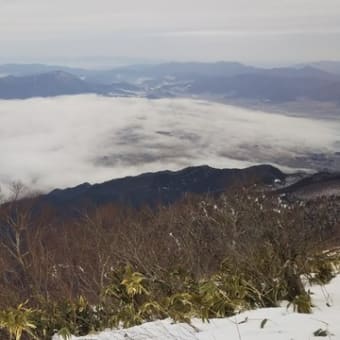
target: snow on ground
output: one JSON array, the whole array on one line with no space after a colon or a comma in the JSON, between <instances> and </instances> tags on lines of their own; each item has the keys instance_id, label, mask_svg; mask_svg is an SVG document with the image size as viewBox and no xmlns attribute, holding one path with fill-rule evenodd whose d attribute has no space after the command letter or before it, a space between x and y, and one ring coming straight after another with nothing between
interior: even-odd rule
<instances>
[{"instance_id":1,"label":"snow on ground","mask_svg":"<svg viewBox=\"0 0 340 340\"><path fill-rule=\"evenodd\" d=\"M320 336L315 336L314 332L320 329L325 330L329 333L325 338L335 340L340 338L340 274L325 287L315 286L311 288L314 307L312 314L300 314L296 313L290 308L283 307L277 308L266 308L245 312L234 317L222 319L214 319L207 323L203 323L197 319L193 320L192 326L185 324L173 324L170 319L166 320L147 323L143 325L121 330L108 330L101 333L80 337L73 337L72 340L164 340L172 339L181 340L303 340L320 339ZM265 319L267 320L262 329L261 324ZM56 335L52 340L61 340Z\"/></svg>"}]
</instances>

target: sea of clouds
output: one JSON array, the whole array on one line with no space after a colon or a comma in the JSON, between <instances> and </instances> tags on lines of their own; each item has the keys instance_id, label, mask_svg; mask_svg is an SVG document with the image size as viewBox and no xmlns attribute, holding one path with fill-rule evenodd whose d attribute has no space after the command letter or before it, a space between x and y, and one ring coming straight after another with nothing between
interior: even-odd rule
<instances>
[{"instance_id":1,"label":"sea of clouds","mask_svg":"<svg viewBox=\"0 0 340 340\"><path fill-rule=\"evenodd\" d=\"M287 161L312 153L333 153L340 150L340 121L306 119L250 110L201 100L179 99L166 99L152 100L140 98L114 98L91 95L80 95L51 98L38 98L26 100L0 101L0 186L5 190L12 181L20 181L35 190L47 191L57 187L73 186L85 182L101 182L109 179L138 174L143 172L169 169L176 170L187 166L206 164L220 168L241 167L259 163L271 163L283 166L291 164Z\"/></svg>"}]
</instances>

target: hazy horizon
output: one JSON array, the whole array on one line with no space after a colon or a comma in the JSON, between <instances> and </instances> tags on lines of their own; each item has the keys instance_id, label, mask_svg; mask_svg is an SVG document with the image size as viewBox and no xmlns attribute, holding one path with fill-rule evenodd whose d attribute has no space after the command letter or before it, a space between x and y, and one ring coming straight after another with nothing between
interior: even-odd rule
<instances>
[{"instance_id":1,"label":"hazy horizon","mask_svg":"<svg viewBox=\"0 0 340 340\"><path fill-rule=\"evenodd\" d=\"M0 66L11 65L19 65L23 66L36 65L43 65L48 66L77 68L87 70L109 70L121 67L125 67L139 65L155 65L177 63L199 63L203 64L226 63L237 63L248 66L266 69L277 68L296 67L300 67L322 63L340 63L340 58L335 60L318 60L318 59L302 62L304 61L286 62L288 63L270 62L265 63L257 62L249 63L236 60L221 60L217 59L208 61L191 59L185 60L162 59L162 60L153 59L121 57L111 56L113 57L95 57L87 56L76 58L61 57L50 59L41 59L37 58L27 59L15 58L9 59L5 59L0 56Z\"/></svg>"},{"instance_id":2,"label":"hazy horizon","mask_svg":"<svg viewBox=\"0 0 340 340\"><path fill-rule=\"evenodd\" d=\"M0 19L1 25L0 37L2 54L0 62L20 62L69 63L73 61L100 56L101 60L113 58L166 61L237 61L248 64L261 65L283 65L321 60L340 60L340 2L334 1L306 0L287 0L280 2L274 2L270 0L256 0L251 2L244 0L214 0L207 2L203 0L194 0L163 2L152 0L137 2L130 0L101 0L97 1L83 0L48 2L41 0L33 0L26 2L19 0L0 0Z\"/></svg>"}]
</instances>

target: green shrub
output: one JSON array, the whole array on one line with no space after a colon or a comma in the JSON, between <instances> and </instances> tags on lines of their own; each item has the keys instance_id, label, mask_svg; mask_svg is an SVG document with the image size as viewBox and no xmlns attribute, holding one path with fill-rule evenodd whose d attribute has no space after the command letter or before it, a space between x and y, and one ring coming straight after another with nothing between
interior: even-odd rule
<instances>
[{"instance_id":1,"label":"green shrub","mask_svg":"<svg viewBox=\"0 0 340 340\"><path fill-rule=\"evenodd\" d=\"M304 294L296 296L291 303L292 304L293 304L294 311L301 313L308 314L312 312L312 303L310 294L309 292L306 294Z\"/></svg>"},{"instance_id":2,"label":"green shrub","mask_svg":"<svg viewBox=\"0 0 340 340\"><path fill-rule=\"evenodd\" d=\"M20 340L24 334L31 336L34 340L38 338L34 335L34 331L37 327L34 323L35 315L36 311L30 308L25 307L26 303L20 305L15 308L9 308L5 310L0 311L0 328L5 330L8 335L10 339Z\"/></svg>"}]
</instances>

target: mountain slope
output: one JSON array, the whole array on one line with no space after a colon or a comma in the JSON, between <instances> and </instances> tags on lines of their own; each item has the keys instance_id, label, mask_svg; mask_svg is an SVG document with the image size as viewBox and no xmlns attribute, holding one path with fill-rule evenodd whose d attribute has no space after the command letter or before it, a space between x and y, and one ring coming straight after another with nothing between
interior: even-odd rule
<instances>
[{"instance_id":1,"label":"mountain slope","mask_svg":"<svg viewBox=\"0 0 340 340\"><path fill-rule=\"evenodd\" d=\"M93 88L88 84L77 77L68 73L60 71L54 71L52 72L22 77L16 77L12 76L0 78L0 98L5 99L22 99L34 97L41 97L54 96L68 94L76 94L93 92Z\"/></svg>"},{"instance_id":2,"label":"mountain slope","mask_svg":"<svg viewBox=\"0 0 340 340\"><path fill-rule=\"evenodd\" d=\"M33 64L16 64L6 64L0 65L0 75L5 75L18 77L29 76L46 73L61 71L75 75L80 76L92 71L90 71L83 69L57 65Z\"/></svg>"},{"instance_id":3,"label":"mountain slope","mask_svg":"<svg viewBox=\"0 0 340 340\"><path fill-rule=\"evenodd\" d=\"M217 169L206 166L191 167L178 171L164 171L153 173L146 173L138 176L115 179L102 183L93 185L85 183L72 188L54 190L48 194L40 196L38 200L39 205L49 205L61 211L68 213L72 210L83 209L93 206L98 206L109 203L116 203L133 207L167 205L176 202L188 194L218 194L229 190L254 184L267 186L274 194L287 195L293 198L306 199L313 199L317 197L334 195L340 197L340 173L320 173L309 175L301 173L287 175L271 165L259 165L243 169Z\"/></svg>"},{"instance_id":4,"label":"mountain slope","mask_svg":"<svg viewBox=\"0 0 340 340\"><path fill-rule=\"evenodd\" d=\"M230 77L196 77L185 90L189 93L199 95L205 94L216 95L220 95L226 98L234 98L271 101L277 103L294 101L300 99L306 99L324 101L331 101L340 102L340 78L323 72L316 71L312 69L307 70L277 69L254 73L237 75Z\"/></svg>"},{"instance_id":5,"label":"mountain slope","mask_svg":"<svg viewBox=\"0 0 340 340\"><path fill-rule=\"evenodd\" d=\"M137 86L124 82L118 82L107 85L91 83L81 79L73 74L61 71L54 71L46 73L19 77L11 76L0 78L0 99L25 99L35 97L50 97L62 95L70 95L92 93L107 95L122 96L132 95L136 93L140 90Z\"/></svg>"},{"instance_id":6,"label":"mountain slope","mask_svg":"<svg viewBox=\"0 0 340 340\"><path fill-rule=\"evenodd\" d=\"M316 197L333 195L340 196L340 173L335 173L321 172L305 177L289 186L279 190L278 192L281 193L292 195L299 198L306 199L316 198Z\"/></svg>"},{"instance_id":7,"label":"mountain slope","mask_svg":"<svg viewBox=\"0 0 340 340\"><path fill-rule=\"evenodd\" d=\"M235 186L251 184L255 183L262 184L273 184L278 178L281 182L285 179L285 175L279 170L269 165L261 165L243 169L215 169L207 166L191 167L177 172L165 171L154 173L148 173L138 176L112 180L101 184L90 185L86 183L76 187L62 190L58 189L40 198L41 202L50 204L58 208L65 207L80 207L88 205L99 205L107 203L119 203L135 207L139 207L145 205L154 206L158 204L167 204L175 202L188 193L201 194L205 194L209 193L213 194L220 193Z\"/></svg>"},{"instance_id":8,"label":"mountain slope","mask_svg":"<svg viewBox=\"0 0 340 340\"><path fill-rule=\"evenodd\" d=\"M1 70L23 75L19 77L10 75L0 78L0 99L22 99L26 98L93 93L115 96L144 96L150 98L206 96L212 99L242 99L278 103L291 102L303 99L318 101L340 103L340 75L332 74L311 66L300 67L264 69L247 66L237 63L219 62L221 63L170 63L155 65L138 65L107 70L94 71L60 67L60 71L54 69L54 66L34 65L0 65L0 75ZM31 74L35 70L53 70L45 73Z\"/></svg>"},{"instance_id":9,"label":"mountain slope","mask_svg":"<svg viewBox=\"0 0 340 340\"><path fill-rule=\"evenodd\" d=\"M315 62L310 64L311 67L317 68L324 71L334 74L336 74L340 75L340 61L322 61L318 62Z\"/></svg>"}]
</instances>

